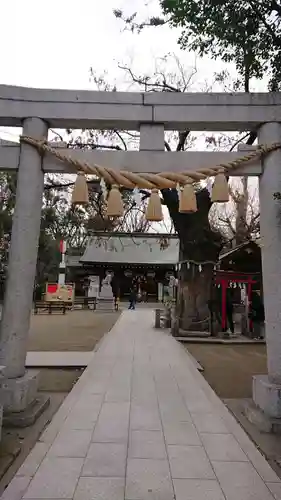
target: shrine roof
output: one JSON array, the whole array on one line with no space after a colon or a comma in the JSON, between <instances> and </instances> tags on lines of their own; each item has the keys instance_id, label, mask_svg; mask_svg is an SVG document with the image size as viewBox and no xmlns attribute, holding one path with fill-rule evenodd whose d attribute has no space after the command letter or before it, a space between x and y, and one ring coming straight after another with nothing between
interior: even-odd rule
<instances>
[{"instance_id":1,"label":"shrine roof","mask_svg":"<svg viewBox=\"0 0 281 500\"><path fill-rule=\"evenodd\" d=\"M80 259L80 263L100 263L123 264L160 265L174 265L178 263L179 253L179 239L174 235L164 234L126 234L118 233L111 235L104 234L95 235L90 239L84 254Z\"/></svg>"},{"instance_id":2,"label":"shrine roof","mask_svg":"<svg viewBox=\"0 0 281 500\"><path fill-rule=\"evenodd\" d=\"M245 249L248 247L252 246L261 247L261 242L259 237L258 239L252 240L250 240L239 245L227 251L221 253L219 257L219 261L221 261L228 257L229 257L235 254L241 250Z\"/></svg>"}]
</instances>

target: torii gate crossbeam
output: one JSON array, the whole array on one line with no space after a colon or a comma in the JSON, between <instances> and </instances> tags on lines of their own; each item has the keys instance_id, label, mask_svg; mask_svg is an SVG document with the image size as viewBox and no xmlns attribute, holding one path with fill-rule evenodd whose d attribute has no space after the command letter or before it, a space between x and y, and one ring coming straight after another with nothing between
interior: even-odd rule
<instances>
[{"instance_id":1,"label":"torii gate crossbeam","mask_svg":"<svg viewBox=\"0 0 281 500\"><path fill-rule=\"evenodd\" d=\"M36 89L4 85L0 85L0 126L21 126L24 119L29 116L38 117L46 121L50 127L65 128L85 128L138 130L142 123L164 124L166 130L183 130L188 129L196 131L206 130L213 131L236 131L253 129L263 123L277 121L281 121L281 93L258 93L254 94L240 93L159 93L125 92L110 92L75 90Z\"/></svg>"},{"instance_id":2,"label":"torii gate crossbeam","mask_svg":"<svg viewBox=\"0 0 281 500\"><path fill-rule=\"evenodd\" d=\"M127 170L138 173L143 172L148 172L153 173L169 171L179 172L185 170L195 171L201 168L205 168L233 161L256 149L255 147L245 145L241 145L237 151L231 152L182 151L178 152L145 150L135 151L90 150L71 149L67 148L65 143L55 142L50 144L53 148L57 148L63 153L86 162L112 168L118 170ZM0 169L8 171L18 169L20 154L20 145L16 143L5 141L0 144ZM44 154L42 168L45 173L77 173L76 169L70 165L62 162L54 156L49 154ZM261 158L256 158L250 162L232 171L231 176L238 176L245 175L250 176L257 176L262 173ZM153 129L151 132L153 138Z\"/></svg>"}]
</instances>

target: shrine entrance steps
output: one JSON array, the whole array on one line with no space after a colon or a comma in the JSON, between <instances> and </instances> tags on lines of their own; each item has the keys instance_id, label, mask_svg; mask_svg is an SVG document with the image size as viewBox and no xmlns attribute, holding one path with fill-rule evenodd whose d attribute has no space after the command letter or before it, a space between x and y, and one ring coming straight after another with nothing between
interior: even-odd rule
<instances>
[{"instance_id":1,"label":"shrine entrance steps","mask_svg":"<svg viewBox=\"0 0 281 500\"><path fill-rule=\"evenodd\" d=\"M274 472L221 401L214 393L180 343L163 331L153 329L153 310L124 311L110 333L105 336L89 365L32 451L3 495L2 499L55 500L69 499L80 500L225 500L274 500L281 498L281 482Z\"/></svg>"}]
</instances>

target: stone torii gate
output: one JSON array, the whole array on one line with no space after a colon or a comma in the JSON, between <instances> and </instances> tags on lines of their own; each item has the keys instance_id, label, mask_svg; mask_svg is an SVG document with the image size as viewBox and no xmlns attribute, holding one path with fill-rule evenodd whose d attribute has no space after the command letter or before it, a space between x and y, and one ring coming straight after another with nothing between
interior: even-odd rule
<instances>
[{"instance_id":1,"label":"stone torii gate","mask_svg":"<svg viewBox=\"0 0 281 500\"><path fill-rule=\"evenodd\" d=\"M23 126L23 135L37 139L46 140L49 127L66 128L123 129L140 130L140 151L66 151L74 157L114 169L125 169L135 172L146 172L153 173L169 171L179 172L184 169L192 171L231 161L256 148L242 145L237 152L164 152L164 130L231 131L257 130L259 143L269 145L281 141L281 93L263 94L143 93L104 92L34 89L0 85L0 126ZM38 378L24 369L35 273L45 172L75 173L73 167L63 163L47 153L42 157L34 147L24 143L3 142L0 148L0 168L6 171L17 170L17 190L8 268L8 274L1 327L0 352L0 365L6 366L6 411L22 411L35 399ZM256 405L271 417L281 417L281 290L280 281L281 259L281 236L280 207L273 197L273 193L281 189L281 151L279 149L236 170L231 175L259 176L260 195L263 279L265 303L268 375L254 378L253 397Z\"/></svg>"}]
</instances>

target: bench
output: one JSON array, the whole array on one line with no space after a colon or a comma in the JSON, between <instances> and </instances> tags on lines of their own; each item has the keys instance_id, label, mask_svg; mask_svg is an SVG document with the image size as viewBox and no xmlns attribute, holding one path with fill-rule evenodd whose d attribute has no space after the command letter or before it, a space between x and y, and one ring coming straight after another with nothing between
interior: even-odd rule
<instances>
[{"instance_id":1,"label":"bench","mask_svg":"<svg viewBox=\"0 0 281 500\"><path fill-rule=\"evenodd\" d=\"M62 312L62 314L66 314L66 309L70 306L67 303L58 301L35 301L34 306L34 315L38 314L39 310L41 310L47 312L50 314L55 311Z\"/></svg>"},{"instance_id":2,"label":"bench","mask_svg":"<svg viewBox=\"0 0 281 500\"><path fill-rule=\"evenodd\" d=\"M77 297L74 302L74 307L77 306L81 306L82 309L90 309L95 310L96 308L97 302L97 298L95 297Z\"/></svg>"}]
</instances>

